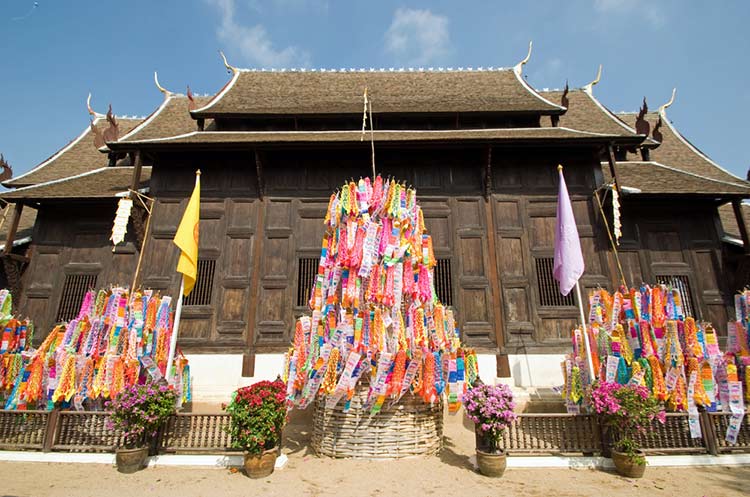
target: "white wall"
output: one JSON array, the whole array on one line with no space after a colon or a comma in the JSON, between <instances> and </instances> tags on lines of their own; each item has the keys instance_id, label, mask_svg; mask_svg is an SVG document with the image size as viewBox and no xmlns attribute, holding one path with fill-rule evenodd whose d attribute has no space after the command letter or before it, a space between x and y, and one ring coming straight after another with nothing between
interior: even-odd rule
<instances>
[{"instance_id":1,"label":"white wall","mask_svg":"<svg viewBox=\"0 0 750 497\"><path fill-rule=\"evenodd\" d=\"M187 354L193 380L193 402L227 402L232 392L238 388L263 380L272 380L283 371L283 354L256 354L254 376L250 378L242 378L242 354ZM478 354L479 375L485 383L494 383L499 381L520 389L529 389L559 386L564 384L560 365L565 356L561 354L518 355L508 355L512 379L496 379L496 356L492 354Z\"/></svg>"}]
</instances>

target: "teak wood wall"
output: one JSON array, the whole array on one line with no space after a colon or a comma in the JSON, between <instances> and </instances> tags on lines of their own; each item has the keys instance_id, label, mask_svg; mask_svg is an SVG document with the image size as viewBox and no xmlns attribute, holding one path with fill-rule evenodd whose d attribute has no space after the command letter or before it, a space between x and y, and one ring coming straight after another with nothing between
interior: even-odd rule
<instances>
[{"instance_id":1,"label":"teak wood wall","mask_svg":"<svg viewBox=\"0 0 750 497\"><path fill-rule=\"evenodd\" d=\"M585 291L599 286L611 288L620 282L592 191L602 182L598 151L591 148L492 148L488 176L486 147L432 147L377 150L377 171L415 186L438 257L450 261L453 300L464 341L486 353L563 353L569 349L569 333L579 316L575 305L543 305L536 261L553 256L558 163L563 163L583 249L587 269L581 281ZM200 257L216 260L211 304L184 307L179 344L185 352L245 353L246 373L252 370L253 353L286 351L297 317L308 310L297 304L298 260L319 256L325 210L331 193L346 180L370 174L369 147L360 149L263 150L256 158L255 150L155 154L150 193L156 200L140 279L142 285L176 297L180 279L174 270L179 253L171 242L193 186L195 169L202 169ZM722 285L723 274L715 206L703 203L666 211L663 203L652 207L632 197L623 199L623 237L620 254L629 285L653 281L657 274L687 275L700 317L724 325L731 296ZM54 322L65 272L97 272L97 286L130 283L138 254L132 242L113 252L108 239L116 205L114 200L104 206L41 209L32 247L32 262L25 274L21 310L36 319L38 339L46 334Z\"/></svg>"}]
</instances>

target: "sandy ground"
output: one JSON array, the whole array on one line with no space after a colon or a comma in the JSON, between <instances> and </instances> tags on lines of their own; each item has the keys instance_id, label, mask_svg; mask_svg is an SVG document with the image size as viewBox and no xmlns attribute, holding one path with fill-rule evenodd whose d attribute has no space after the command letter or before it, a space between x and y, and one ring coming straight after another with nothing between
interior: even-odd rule
<instances>
[{"instance_id":1,"label":"sandy ground","mask_svg":"<svg viewBox=\"0 0 750 497\"><path fill-rule=\"evenodd\" d=\"M629 480L607 471L580 469L508 469L501 479L487 478L475 472L470 458L474 450L473 434L467 425L456 418L445 425L445 447L439 456L392 461L336 460L316 457L309 446L309 423L290 425L286 431L284 451L290 458L287 466L264 479L253 481L237 470L202 468L149 468L132 475L123 475L108 465L0 462L0 496L66 497L71 496L113 497L158 496L196 497L261 495L266 496L369 496L460 495L466 497L499 496L595 496L610 497L639 495L650 496L709 497L750 495L750 467L647 468L646 476L639 480Z\"/></svg>"}]
</instances>

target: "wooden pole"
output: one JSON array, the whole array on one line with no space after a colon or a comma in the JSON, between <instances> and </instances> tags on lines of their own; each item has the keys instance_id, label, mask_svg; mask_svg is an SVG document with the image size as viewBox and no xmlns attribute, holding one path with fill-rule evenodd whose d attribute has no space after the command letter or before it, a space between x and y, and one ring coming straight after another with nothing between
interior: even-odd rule
<instances>
[{"instance_id":1,"label":"wooden pole","mask_svg":"<svg viewBox=\"0 0 750 497\"><path fill-rule=\"evenodd\" d=\"M180 282L179 298L176 310L172 334L170 338L169 352L166 370L165 371L165 375L167 378L169 384L173 384L174 380L174 376L171 375L171 371L175 355L182 308L183 304L184 284L184 275L182 275Z\"/></svg>"},{"instance_id":2,"label":"wooden pole","mask_svg":"<svg viewBox=\"0 0 750 497\"><path fill-rule=\"evenodd\" d=\"M141 151L135 151L134 156L133 173L131 183L131 191L137 191L140 184L141 174L142 168ZM132 193L131 196L132 199Z\"/></svg>"},{"instance_id":3,"label":"wooden pole","mask_svg":"<svg viewBox=\"0 0 750 497\"><path fill-rule=\"evenodd\" d=\"M149 233L153 204L153 199L149 199L152 203L151 208L149 208L141 198L141 195L136 193L136 195L143 205L146 210L147 214L147 219L139 254L139 255L131 288L131 293L135 291L139 274L146 245Z\"/></svg>"},{"instance_id":4,"label":"wooden pole","mask_svg":"<svg viewBox=\"0 0 750 497\"><path fill-rule=\"evenodd\" d=\"M585 315L579 282L576 280L576 290L579 309L583 331L587 363L590 373L589 379L592 383L597 373L594 370L593 363L587 331Z\"/></svg>"},{"instance_id":5,"label":"wooden pole","mask_svg":"<svg viewBox=\"0 0 750 497\"><path fill-rule=\"evenodd\" d=\"M23 204L16 203L14 206L14 212L11 224L8 230L5 246L3 251L3 255L7 255L11 253L13 245L19 224L23 208Z\"/></svg>"},{"instance_id":6,"label":"wooden pole","mask_svg":"<svg viewBox=\"0 0 750 497\"><path fill-rule=\"evenodd\" d=\"M746 254L750 253L750 239L748 235L747 224L746 226L745 221L744 214L742 208L742 200L737 199L732 201L732 205L744 247L743 247Z\"/></svg>"},{"instance_id":7,"label":"wooden pole","mask_svg":"<svg viewBox=\"0 0 750 497\"><path fill-rule=\"evenodd\" d=\"M606 215L603 209L603 205L598 194L598 190L595 190L594 193L599 209L601 215L604 222L607 233L615 258L620 275L621 281L624 287L628 288L628 287L621 264L615 242L612 235L608 222Z\"/></svg>"}]
</instances>

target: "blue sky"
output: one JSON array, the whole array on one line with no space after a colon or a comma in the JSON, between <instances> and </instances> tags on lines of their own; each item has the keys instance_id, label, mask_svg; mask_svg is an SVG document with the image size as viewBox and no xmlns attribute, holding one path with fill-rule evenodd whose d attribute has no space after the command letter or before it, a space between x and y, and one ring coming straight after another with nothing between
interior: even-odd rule
<instances>
[{"instance_id":1,"label":"blue sky","mask_svg":"<svg viewBox=\"0 0 750 497\"><path fill-rule=\"evenodd\" d=\"M749 56L750 1L719 1L714 9L704 2L668 0L462 1L209 0L173 1L131 0L124 2L81 0L30 1L4 0L0 3L0 90L0 150L19 175L76 137L89 122L84 102L89 91L93 92L92 105L102 113L110 102L116 115L148 115L162 99L151 80L156 69L163 86L183 93L187 84L197 93L215 93L229 78L216 52L223 48L232 64L242 67L445 67L512 66L525 56L529 39L535 43L532 58L524 70L529 82L537 88L562 88L567 78L574 88L593 80L598 64L605 66L601 83L595 87L595 95L613 111L636 111L644 95L653 109L665 102L675 86L678 98L668 112L671 120L692 142L730 171L744 178L750 162L746 144L750 117Z\"/></svg>"}]
</instances>

